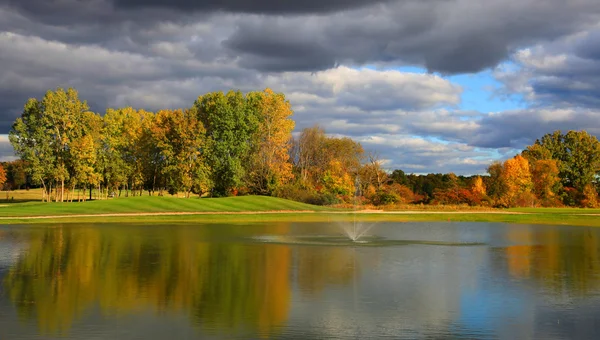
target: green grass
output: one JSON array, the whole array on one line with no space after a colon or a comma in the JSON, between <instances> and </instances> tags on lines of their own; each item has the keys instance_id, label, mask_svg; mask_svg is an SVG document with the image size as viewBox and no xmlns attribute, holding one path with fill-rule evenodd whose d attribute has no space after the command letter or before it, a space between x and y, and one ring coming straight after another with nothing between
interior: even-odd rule
<instances>
[{"instance_id":1,"label":"green grass","mask_svg":"<svg viewBox=\"0 0 600 340\"><path fill-rule=\"evenodd\" d=\"M532 213L557 214L570 214L568 215L577 214L600 214L600 209L578 208L513 208L509 211L522 212Z\"/></svg>"},{"instance_id":2,"label":"green grass","mask_svg":"<svg viewBox=\"0 0 600 340\"><path fill-rule=\"evenodd\" d=\"M92 217L69 217L53 219L23 219L17 218L6 220L1 220L0 224L41 224L101 223L135 223L152 224L229 223L244 223L277 222L320 222L351 221L356 217L351 213L341 214L321 211L313 213L286 213L243 215L223 215L219 214L201 215L123 216L111 217L102 216ZM357 217L360 221L383 222L497 222L502 223L560 225L600 227L600 216L582 216L563 214L542 214L520 215L495 214L491 213L475 214L464 213L452 214L448 213L436 214L423 213L406 215L400 214L361 214Z\"/></svg>"},{"instance_id":3,"label":"green grass","mask_svg":"<svg viewBox=\"0 0 600 340\"><path fill-rule=\"evenodd\" d=\"M38 216L55 215L103 214L112 213L149 213L172 212L252 212L285 210L286 211L325 211L331 209L273 197L251 196L219 198L181 198L149 196L133 197L116 199L80 202L51 203L33 202L9 204L3 205L0 201L0 217Z\"/></svg>"},{"instance_id":4,"label":"green grass","mask_svg":"<svg viewBox=\"0 0 600 340\"><path fill-rule=\"evenodd\" d=\"M66 203L53 203L31 202L7 204L0 203L0 224L65 223L128 222L149 224L156 223L228 223L312 221L317 222L338 221L357 217L350 211L311 205L273 197L251 196L220 198L188 198L144 196L93 201ZM496 210L488 212L478 211L421 211L417 214L388 213L359 213L359 219L365 221L425 222L430 221L471 222L497 222L527 224L550 224L582 226L600 226L600 216L584 216L588 214L600 214L600 209L548 208L519 208L506 210ZM127 214L142 213L137 216L97 216L83 217L79 216L48 219L24 219L29 216L58 216L81 215L116 214ZM171 215L167 216L143 215L143 213L162 213L165 212L197 212L216 213L208 215ZM281 213L232 215L217 214L221 212L268 212L280 212ZM501 214L497 212L515 212L524 214Z\"/></svg>"}]
</instances>

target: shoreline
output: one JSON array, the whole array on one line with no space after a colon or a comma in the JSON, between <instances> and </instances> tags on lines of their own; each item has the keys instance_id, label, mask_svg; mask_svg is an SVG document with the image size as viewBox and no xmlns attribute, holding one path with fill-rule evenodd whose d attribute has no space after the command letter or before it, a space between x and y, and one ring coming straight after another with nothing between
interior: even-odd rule
<instances>
[{"instance_id":1,"label":"shoreline","mask_svg":"<svg viewBox=\"0 0 600 340\"><path fill-rule=\"evenodd\" d=\"M371 214L384 215L407 215L448 214L488 214L511 215L529 215L533 213L522 212L500 211L377 211L373 210L355 211L326 211L328 212L306 210L302 211L286 210L276 210L274 211L241 211L207 212L151 212L147 213L143 212L135 213L112 213L90 214L76 214L28 216L6 216L0 217L0 220L12 220L23 219L27 220L40 219L80 218L95 217L125 217L148 216L177 216L218 215L245 215L290 214L312 214L325 215L329 214L334 215L367 215ZM587 216L600 216L599 214L579 214Z\"/></svg>"}]
</instances>

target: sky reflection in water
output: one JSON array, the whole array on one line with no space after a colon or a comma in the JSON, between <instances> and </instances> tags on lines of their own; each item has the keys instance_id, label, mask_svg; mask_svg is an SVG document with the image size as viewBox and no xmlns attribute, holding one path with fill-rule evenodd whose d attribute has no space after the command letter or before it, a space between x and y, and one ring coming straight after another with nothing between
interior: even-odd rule
<instances>
[{"instance_id":1,"label":"sky reflection in water","mask_svg":"<svg viewBox=\"0 0 600 340\"><path fill-rule=\"evenodd\" d=\"M259 338L299 339L310 338L495 338L594 339L600 337L600 242L600 229L580 227L534 226L479 223L380 223L369 233L380 246L314 244L305 240L336 240L342 233L335 223L274 223L253 225L156 226L110 225L54 226L46 228L17 226L0 228L0 339L41 338L107 338L114 339Z\"/></svg>"}]
</instances>

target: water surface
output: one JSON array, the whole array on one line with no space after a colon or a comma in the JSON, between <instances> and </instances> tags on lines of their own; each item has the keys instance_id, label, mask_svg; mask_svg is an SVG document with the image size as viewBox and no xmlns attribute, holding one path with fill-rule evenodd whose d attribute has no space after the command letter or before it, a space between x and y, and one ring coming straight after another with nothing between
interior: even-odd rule
<instances>
[{"instance_id":1,"label":"water surface","mask_svg":"<svg viewBox=\"0 0 600 340\"><path fill-rule=\"evenodd\" d=\"M268 338L287 339L412 339L416 338L499 339L600 339L600 228L516 225L493 223L379 223L357 245L340 236L344 234L336 223L285 223L243 225L183 225L179 226L103 225L0 227L0 339L196 339Z\"/></svg>"}]
</instances>

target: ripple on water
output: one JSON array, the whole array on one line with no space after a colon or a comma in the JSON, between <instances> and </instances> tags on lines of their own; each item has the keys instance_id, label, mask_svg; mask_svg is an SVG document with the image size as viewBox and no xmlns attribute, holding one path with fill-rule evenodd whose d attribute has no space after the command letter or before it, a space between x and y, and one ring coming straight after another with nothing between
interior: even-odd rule
<instances>
[{"instance_id":1,"label":"ripple on water","mask_svg":"<svg viewBox=\"0 0 600 340\"><path fill-rule=\"evenodd\" d=\"M367 235L362 237L358 240L353 240L347 237L340 236L322 235L295 236L287 235L260 235L249 238L253 242L277 244L327 246L338 246L342 247L347 246L364 246L375 247L398 246L420 245L437 246L462 247L467 246L485 246L487 243L477 242L449 242L421 240L410 240L388 239L383 237Z\"/></svg>"}]
</instances>

